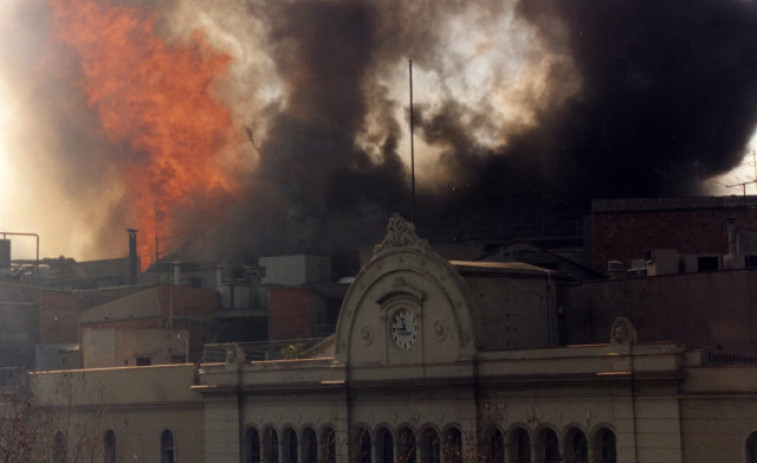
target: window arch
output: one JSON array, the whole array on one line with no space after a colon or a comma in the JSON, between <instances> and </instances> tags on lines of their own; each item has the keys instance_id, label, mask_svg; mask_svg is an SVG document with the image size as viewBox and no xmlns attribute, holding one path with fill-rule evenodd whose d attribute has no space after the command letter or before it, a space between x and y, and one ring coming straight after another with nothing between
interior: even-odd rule
<instances>
[{"instance_id":1,"label":"window arch","mask_svg":"<svg viewBox=\"0 0 757 463\"><path fill-rule=\"evenodd\" d=\"M523 428L515 428L509 432L509 454L508 463L531 463L531 446L530 437L527 431Z\"/></svg>"},{"instance_id":2,"label":"window arch","mask_svg":"<svg viewBox=\"0 0 757 463\"><path fill-rule=\"evenodd\" d=\"M391 431L386 428L379 428L376 434L376 463L394 463L394 440Z\"/></svg>"},{"instance_id":3,"label":"window arch","mask_svg":"<svg viewBox=\"0 0 757 463\"><path fill-rule=\"evenodd\" d=\"M117 457L117 440L115 432L110 429L105 432L104 437L104 463L116 463Z\"/></svg>"},{"instance_id":4,"label":"window arch","mask_svg":"<svg viewBox=\"0 0 757 463\"><path fill-rule=\"evenodd\" d=\"M490 463L505 463L505 451L504 438L502 433L497 427L491 427L488 432L487 453L487 461Z\"/></svg>"},{"instance_id":5,"label":"window arch","mask_svg":"<svg viewBox=\"0 0 757 463\"><path fill-rule=\"evenodd\" d=\"M283 442L283 463L298 463L298 441L296 432L291 428L285 428L282 434Z\"/></svg>"},{"instance_id":6,"label":"window arch","mask_svg":"<svg viewBox=\"0 0 757 463\"><path fill-rule=\"evenodd\" d=\"M321 434L321 446L323 454L322 460L326 463L336 463L336 437L334 429L330 427L326 427Z\"/></svg>"},{"instance_id":7,"label":"window arch","mask_svg":"<svg viewBox=\"0 0 757 463\"><path fill-rule=\"evenodd\" d=\"M430 428L425 429L421 435L421 459L423 463L442 463L441 458L441 445L439 436L435 429L428 427Z\"/></svg>"},{"instance_id":8,"label":"window arch","mask_svg":"<svg viewBox=\"0 0 757 463\"><path fill-rule=\"evenodd\" d=\"M557 463L561 461L558 438L556 433L552 429L546 428L541 430L537 442L537 463Z\"/></svg>"},{"instance_id":9,"label":"window arch","mask_svg":"<svg viewBox=\"0 0 757 463\"><path fill-rule=\"evenodd\" d=\"M274 428L270 427L265 429L263 439L264 443L263 448L263 458L265 463L279 463L279 450L278 433Z\"/></svg>"},{"instance_id":10,"label":"window arch","mask_svg":"<svg viewBox=\"0 0 757 463\"><path fill-rule=\"evenodd\" d=\"M588 442L586 436L583 431L577 428L571 428L565 436L564 450L565 460L568 463L588 463Z\"/></svg>"},{"instance_id":11,"label":"window arch","mask_svg":"<svg viewBox=\"0 0 757 463\"><path fill-rule=\"evenodd\" d=\"M407 427L402 427L397 434L397 459L398 463L416 463L416 442L415 435L411 429Z\"/></svg>"},{"instance_id":12,"label":"window arch","mask_svg":"<svg viewBox=\"0 0 757 463\"><path fill-rule=\"evenodd\" d=\"M603 428L595 433L594 446L594 452L597 463L617 463L616 437L613 431L607 428ZM757 457L753 460L748 460L749 463L753 462L757 463Z\"/></svg>"},{"instance_id":13,"label":"window arch","mask_svg":"<svg viewBox=\"0 0 757 463\"><path fill-rule=\"evenodd\" d=\"M245 463L260 463L260 459L261 455L260 450L260 438L258 430L253 427L247 429L245 434L244 445L244 459Z\"/></svg>"},{"instance_id":14,"label":"window arch","mask_svg":"<svg viewBox=\"0 0 757 463\"><path fill-rule=\"evenodd\" d=\"M444 463L463 463L462 454L462 432L457 428L452 427L448 429L445 433L443 456Z\"/></svg>"},{"instance_id":15,"label":"window arch","mask_svg":"<svg viewBox=\"0 0 757 463\"><path fill-rule=\"evenodd\" d=\"M175 463L175 444L174 435L172 431L166 428L161 434L160 440L161 456L161 463Z\"/></svg>"},{"instance_id":16,"label":"window arch","mask_svg":"<svg viewBox=\"0 0 757 463\"><path fill-rule=\"evenodd\" d=\"M307 427L303 430L302 437L303 454L302 459L302 463L318 463L318 446L317 435L314 429L310 427Z\"/></svg>"},{"instance_id":17,"label":"window arch","mask_svg":"<svg viewBox=\"0 0 757 463\"><path fill-rule=\"evenodd\" d=\"M58 431L53 437L52 448L52 463L66 463L67 454L67 447L65 438L62 432Z\"/></svg>"}]
</instances>

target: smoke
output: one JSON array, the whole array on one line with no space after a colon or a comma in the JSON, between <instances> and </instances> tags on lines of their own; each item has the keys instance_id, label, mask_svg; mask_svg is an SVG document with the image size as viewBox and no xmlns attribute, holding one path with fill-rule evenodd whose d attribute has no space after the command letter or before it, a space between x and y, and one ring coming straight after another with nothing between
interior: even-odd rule
<instances>
[{"instance_id":1,"label":"smoke","mask_svg":"<svg viewBox=\"0 0 757 463\"><path fill-rule=\"evenodd\" d=\"M137 30L153 17L155 32L170 48L190 41L199 30L214 53L228 57L228 64L210 83L213 97L227 108L230 121L222 147L205 150L223 170L231 187L220 194L187 185L170 207L172 248L190 258L213 260L227 255L245 261L260 255L296 252L345 252L378 240L387 217L394 211L410 216L408 58L413 60L418 229L428 236L443 226L458 227L484 219L487 223L548 220L585 210L590 198L688 195L705 193L705 181L738 165L757 122L757 57L750 48L757 36L755 3L745 0L711 2L591 0L466 1L336 0L238 0L153 2L114 0L98 3L139 12ZM107 134L97 110L87 103L81 57L58 40L47 1L31 0L14 8L16 32L3 37L4 44L13 36L30 54L3 47L4 74L14 93L23 95L22 121L45 141L44 156L59 194L83 207L69 216L92 236L90 253L103 255L106 244L145 215L130 195L122 163L150 155L126 138L116 141Z\"/></svg>"}]
</instances>

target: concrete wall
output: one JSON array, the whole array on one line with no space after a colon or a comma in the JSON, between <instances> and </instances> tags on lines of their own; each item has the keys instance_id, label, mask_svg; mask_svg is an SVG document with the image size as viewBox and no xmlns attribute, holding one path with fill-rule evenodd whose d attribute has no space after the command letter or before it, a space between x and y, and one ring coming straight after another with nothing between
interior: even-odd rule
<instances>
[{"instance_id":1,"label":"concrete wall","mask_svg":"<svg viewBox=\"0 0 757 463\"><path fill-rule=\"evenodd\" d=\"M714 347L731 348L752 347L757 345L757 339L752 328L757 322L757 294L753 288L757 287L757 270L734 270L699 274L686 274L618 280L607 280L578 283L562 286L559 299L562 311L561 330L563 342L569 344L581 344L599 342L607 338L613 320L618 316L626 316L638 330L641 341L653 341L674 340L693 347Z\"/></svg>"},{"instance_id":2,"label":"concrete wall","mask_svg":"<svg viewBox=\"0 0 757 463\"><path fill-rule=\"evenodd\" d=\"M503 277L480 277L466 276L465 279L469 286L476 304L486 315L487 323L482 325L478 337L479 345L488 349L497 349L541 347L557 344L557 334L555 314L555 291L551 280L544 276L538 278L513 276Z\"/></svg>"},{"instance_id":3,"label":"concrete wall","mask_svg":"<svg viewBox=\"0 0 757 463\"><path fill-rule=\"evenodd\" d=\"M189 330L183 329L138 329L82 327L82 341L83 363L84 368L99 368L136 365L138 357L149 358L151 365L177 363L172 360L178 357L183 364L188 345Z\"/></svg>"}]
</instances>

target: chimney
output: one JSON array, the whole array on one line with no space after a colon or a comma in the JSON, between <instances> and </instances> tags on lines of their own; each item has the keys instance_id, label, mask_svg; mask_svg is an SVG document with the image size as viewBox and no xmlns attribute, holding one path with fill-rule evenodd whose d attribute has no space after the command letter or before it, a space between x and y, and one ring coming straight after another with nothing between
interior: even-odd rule
<instances>
[{"instance_id":1,"label":"chimney","mask_svg":"<svg viewBox=\"0 0 757 463\"><path fill-rule=\"evenodd\" d=\"M173 262L172 265L172 272L173 284L176 285L181 285L181 263L179 262Z\"/></svg>"},{"instance_id":2,"label":"chimney","mask_svg":"<svg viewBox=\"0 0 757 463\"><path fill-rule=\"evenodd\" d=\"M138 276L139 262L137 254L137 229L127 229L129 237L129 285L136 286L138 282Z\"/></svg>"}]
</instances>

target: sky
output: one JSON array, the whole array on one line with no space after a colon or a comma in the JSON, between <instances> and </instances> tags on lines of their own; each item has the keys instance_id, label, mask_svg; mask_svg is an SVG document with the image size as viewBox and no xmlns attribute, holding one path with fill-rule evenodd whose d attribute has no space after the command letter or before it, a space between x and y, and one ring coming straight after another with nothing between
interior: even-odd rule
<instances>
[{"instance_id":1,"label":"sky","mask_svg":"<svg viewBox=\"0 0 757 463\"><path fill-rule=\"evenodd\" d=\"M410 214L409 60L413 62L413 111L418 230L422 235L449 228L453 235L474 224L492 227L581 216L592 198L743 194L738 184L756 177L752 159L757 121L757 58L751 48L757 37L757 7L749 0L709 2L606 1L398 0L173 0L156 3L143 0L5 0L0 3L0 139L0 232L39 233L42 257L70 256L82 261L126 255L126 228L138 228L143 266L156 258L253 261L257 256L305 252L349 252L378 241L390 213ZM35 240L21 236L13 239L14 258L31 257Z\"/></svg>"}]
</instances>

